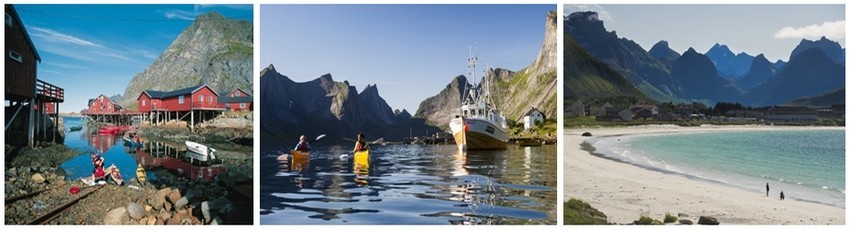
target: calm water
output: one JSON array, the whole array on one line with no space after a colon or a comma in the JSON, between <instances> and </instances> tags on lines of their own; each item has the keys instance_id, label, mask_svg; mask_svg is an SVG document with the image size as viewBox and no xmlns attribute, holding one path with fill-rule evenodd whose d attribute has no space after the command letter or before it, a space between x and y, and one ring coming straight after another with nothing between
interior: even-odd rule
<instances>
[{"instance_id":1,"label":"calm water","mask_svg":"<svg viewBox=\"0 0 850 230\"><path fill-rule=\"evenodd\" d=\"M83 125L83 130L75 132L66 133L65 146L81 151L81 155L63 162L60 167L66 171L68 179L75 180L90 176L93 168L89 153L94 152L102 154L105 161L105 167L115 164L119 168L124 181L129 184L136 176L136 169L140 162L146 170L147 181L154 183L158 181L156 172L165 173L194 180L208 180L220 173L226 172L226 166L220 163L212 164L208 162L199 162L185 156L186 149L182 143L150 142L144 143L144 149L130 152L125 145L121 135L108 135L92 134L81 118L65 117L64 119L66 130L74 126Z\"/></svg>"},{"instance_id":2,"label":"calm water","mask_svg":"<svg viewBox=\"0 0 850 230\"><path fill-rule=\"evenodd\" d=\"M590 141L597 149L597 153L630 163L663 171L672 172L764 193L765 183L770 183L772 196L778 196L779 191L784 191L787 197L845 207L845 130L802 130L800 131L745 131L622 136L591 139Z\"/></svg>"},{"instance_id":3,"label":"calm water","mask_svg":"<svg viewBox=\"0 0 850 230\"><path fill-rule=\"evenodd\" d=\"M349 146L315 147L309 159L293 158L279 163L277 151L263 151L261 159L260 196L261 224L556 224L556 148L552 146L522 148L510 145L508 150L480 152L460 153L452 146L389 145L385 146L373 146L368 163L355 162L352 157L339 157L350 152Z\"/></svg>"}]
</instances>

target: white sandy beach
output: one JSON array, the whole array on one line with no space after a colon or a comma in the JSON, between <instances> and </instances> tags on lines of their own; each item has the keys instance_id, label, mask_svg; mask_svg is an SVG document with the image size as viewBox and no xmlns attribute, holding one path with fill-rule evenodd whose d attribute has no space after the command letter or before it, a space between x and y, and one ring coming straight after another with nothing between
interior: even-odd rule
<instances>
[{"instance_id":1,"label":"white sandy beach","mask_svg":"<svg viewBox=\"0 0 850 230\"><path fill-rule=\"evenodd\" d=\"M826 224L845 224L845 209L838 207L794 200L790 198L783 201L778 200L778 191L772 191L772 197L766 197L761 193L704 181L691 180L683 176L652 171L632 165L594 156L581 149L581 144L586 140L594 137L581 137L582 132L591 132L595 137L612 135L675 132L788 129L812 129L805 127L734 126L681 127L669 125L605 128L569 128L565 130L564 146L565 200L575 198L583 200L608 216L608 221L614 223L629 223L638 219L640 215L646 215L655 219L663 219L665 213L686 213L695 224L701 215L713 216L722 224L810 224L819 225Z\"/></svg>"}]
</instances>

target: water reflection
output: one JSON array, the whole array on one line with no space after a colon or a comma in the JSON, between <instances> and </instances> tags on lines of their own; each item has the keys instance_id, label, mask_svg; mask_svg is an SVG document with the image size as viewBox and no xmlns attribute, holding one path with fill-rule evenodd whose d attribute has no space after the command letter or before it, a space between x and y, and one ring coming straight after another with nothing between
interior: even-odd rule
<instances>
[{"instance_id":1,"label":"water reflection","mask_svg":"<svg viewBox=\"0 0 850 230\"><path fill-rule=\"evenodd\" d=\"M450 146L389 145L374 147L368 156L360 158L350 155L350 149L339 146L317 147L308 157L297 159L290 154L285 161L277 161L280 151L263 151L261 161L261 224L509 224L555 224L556 183L555 148L551 146L535 147L526 149L515 147L506 150L463 153Z\"/></svg>"},{"instance_id":2,"label":"water reflection","mask_svg":"<svg viewBox=\"0 0 850 230\"><path fill-rule=\"evenodd\" d=\"M124 140L120 134L116 135L103 134L91 133L83 121L78 118L64 118L65 126L72 126L81 125L83 129L80 135L67 135L65 144L70 147L82 151L81 155L68 160L60 165L66 172L69 179L76 179L91 176L92 164L88 153L94 152L102 154L105 160L105 165L115 164L120 170L122 177L128 182L135 179L137 166L141 165L146 172L147 182L158 182L155 172L161 169L173 174L193 180L200 180L209 181L219 174L226 173L228 169L221 160L201 161L188 156L185 144L171 141L156 141L141 139L137 142L130 138Z\"/></svg>"}]
</instances>

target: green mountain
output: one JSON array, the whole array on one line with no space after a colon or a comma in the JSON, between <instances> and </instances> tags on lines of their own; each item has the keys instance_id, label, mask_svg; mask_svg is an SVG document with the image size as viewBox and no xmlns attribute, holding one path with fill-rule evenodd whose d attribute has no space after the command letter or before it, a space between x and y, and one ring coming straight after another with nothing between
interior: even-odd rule
<instances>
[{"instance_id":1,"label":"green mountain","mask_svg":"<svg viewBox=\"0 0 850 230\"><path fill-rule=\"evenodd\" d=\"M227 93L237 88L241 89L249 94L253 94L253 26L251 22L226 18L214 11L197 17L193 24L183 30L167 49L150 65L142 72L134 76L125 90L124 97L119 103L128 108L135 108L137 98L143 90L149 90L168 91L202 84L206 84L219 93Z\"/></svg>"},{"instance_id":2,"label":"green mountain","mask_svg":"<svg viewBox=\"0 0 850 230\"><path fill-rule=\"evenodd\" d=\"M575 41L571 35L565 33L564 40L564 94L565 101L584 100L588 100L592 98L602 98L616 96L622 96L633 97L640 100L649 100L646 96L631 84L628 80L606 64L596 59L586 51Z\"/></svg>"}]
</instances>

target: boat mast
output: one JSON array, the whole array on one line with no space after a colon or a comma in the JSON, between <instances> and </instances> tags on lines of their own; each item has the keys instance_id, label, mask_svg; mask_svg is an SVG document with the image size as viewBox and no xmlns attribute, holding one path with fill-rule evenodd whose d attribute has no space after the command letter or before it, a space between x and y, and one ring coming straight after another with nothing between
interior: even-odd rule
<instances>
[{"instance_id":1,"label":"boat mast","mask_svg":"<svg viewBox=\"0 0 850 230\"><path fill-rule=\"evenodd\" d=\"M476 87L476 82L475 71L477 63L477 56L476 58L474 51L473 53L473 48L472 46L469 48L470 56L468 60L468 75L470 75L472 79L472 89L468 91L470 91L469 99L471 103L477 103L477 99L478 95L477 95L474 90L478 87Z\"/></svg>"}]
</instances>

